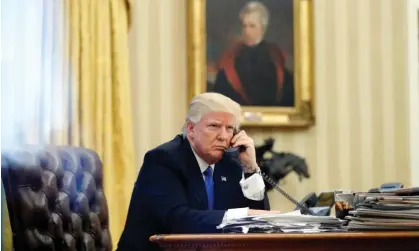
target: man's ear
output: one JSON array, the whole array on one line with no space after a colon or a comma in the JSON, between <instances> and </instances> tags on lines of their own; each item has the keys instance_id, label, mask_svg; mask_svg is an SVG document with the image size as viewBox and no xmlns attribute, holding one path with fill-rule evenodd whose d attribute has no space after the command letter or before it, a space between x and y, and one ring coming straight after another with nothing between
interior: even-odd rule
<instances>
[{"instance_id":1,"label":"man's ear","mask_svg":"<svg viewBox=\"0 0 419 251\"><path fill-rule=\"evenodd\" d=\"M193 138L194 132L194 128L195 124L193 122L189 121L187 121L186 127L187 135L191 137L192 136Z\"/></svg>"}]
</instances>

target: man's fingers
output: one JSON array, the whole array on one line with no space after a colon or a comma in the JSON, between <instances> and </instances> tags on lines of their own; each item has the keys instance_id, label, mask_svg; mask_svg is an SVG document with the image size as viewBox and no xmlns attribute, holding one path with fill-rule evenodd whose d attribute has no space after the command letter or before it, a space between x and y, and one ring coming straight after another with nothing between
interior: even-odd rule
<instances>
[{"instance_id":1,"label":"man's fingers","mask_svg":"<svg viewBox=\"0 0 419 251\"><path fill-rule=\"evenodd\" d=\"M231 141L232 146L235 147L240 145L253 146L253 140L249 137L247 135L245 132L246 131L241 131L233 137Z\"/></svg>"},{"instance_id":2,"label":"man's fingers","mask_svg":"<svg viewBox=\"0 0 419 251\"><path fill-rule=\"evenodd\" d=\"M249 139L243 139L241 138L237 140L233 145L233 147L237 147L241 145L243 145L247 147L253 146L252 145L253 142Z\"/></svg>"},{"instance_id":3,"label":"man's fingers","mask_svg":"<svg viewBox=\"0 0 419 251\"><path fill-rule=\"evenodd\" d=\"M246 136L248 135L244 132L246 131L241 130L243 131L238 132L236 135L235 134L231 141L232 144L233 142L233 144L240 138L244 136Z\"/></svg>"}]
</instances>

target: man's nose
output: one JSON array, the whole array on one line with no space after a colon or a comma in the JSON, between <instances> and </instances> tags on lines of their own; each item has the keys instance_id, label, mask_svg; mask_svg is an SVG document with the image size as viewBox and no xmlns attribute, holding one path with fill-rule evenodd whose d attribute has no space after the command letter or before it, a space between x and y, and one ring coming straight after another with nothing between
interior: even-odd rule
<instances>
[{"instance_id":1,"label":"man's nose","mask_svg":"<svg viewBox=\"0 0 419 251\"><path fill-rule=\"evenodd\" d=\"M228 140L229 134L226 128L221 128L219 134L220 141L221 140Z\"/></svg>"}]
</instances>

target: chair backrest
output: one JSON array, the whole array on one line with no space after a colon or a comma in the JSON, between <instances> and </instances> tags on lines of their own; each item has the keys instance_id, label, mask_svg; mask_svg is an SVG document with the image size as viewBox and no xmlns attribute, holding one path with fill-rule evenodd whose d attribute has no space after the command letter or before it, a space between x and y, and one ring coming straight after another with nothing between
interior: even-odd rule
<instances>
[{"instance_id":1,"label":"chair backrest","mask_svg":"<svg viewBox=\"0 0 419 251\"><path fill-rule=\"evenodd\" d=\"M93 151L85 148L49 146L41 148L33 147L27 147L20 149L7 150L2 152L2 175L13 233L14 250L89 250L94 251L98 250L105 251L112 250L111 239L109 229L108 209L103 187L103 178L102 165L98 155Z\"/></svg>"}]
</instances>

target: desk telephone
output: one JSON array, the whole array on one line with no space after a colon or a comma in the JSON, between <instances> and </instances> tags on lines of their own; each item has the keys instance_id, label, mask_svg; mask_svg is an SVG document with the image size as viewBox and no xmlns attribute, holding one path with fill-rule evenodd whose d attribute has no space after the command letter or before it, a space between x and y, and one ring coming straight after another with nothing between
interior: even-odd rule
<instances>
[{"instance_id":1,"label":"desk telephone","mask_svg":"<svg viewBox=\"0 0 419 251\"><path fill-rule=\"evenodd\" d=\"M285 197L297 206L295 210L300 210L302 214L313 215L326 215L330 214L330 210L334 204L334 200L331 202L326 203L329 208L328 212L321 211L319 212L314 212L308 208L316 205L318 200L320 204L324 205L324 200L322 196L320 201L313 192L303 199L303 201L299 202L292 197L282 189L278 186L277 181L274 180L269 176L261 170L260 172L264 180ZM238 147L231 147L225 150L225 154L229 157L240 163L238 159L239 153L245 151L246 147L244 146L240 146ZM316 203L312 202L316 201Z\"/></svg>"},{"instance_id":2,"label":"desk telephone","mask_svg":"<svg viewBox=\"0 0 419 251\"><path fill-rule=\"evenodd\" d=\"M272 187L276 190L289 200L296 205L295 210L300 210L302 214L314 215L319 216L326 216L330 215L331 210L335 203L335 196L333 191L323 192L318 195L313 192L306 195L301 201L297 201L278 186L278 180L281 176L274 176L274 179L262 170L259 170L267 186L268 192ZM396 182L382 184L379 188L374 188L369 190L370 193L390 192L398 189L403 188L403 184ZM225 154L232 158L236 161L241 165L240 161L238 159L239 153L245 151L246 147L244 146L240 146L238 147L231 147L225 150ZM256 155L261 154L268 149L272 149L273 143L273 139L268 139L263 146L256 147Z\"/></svg>"}]
</instances>

